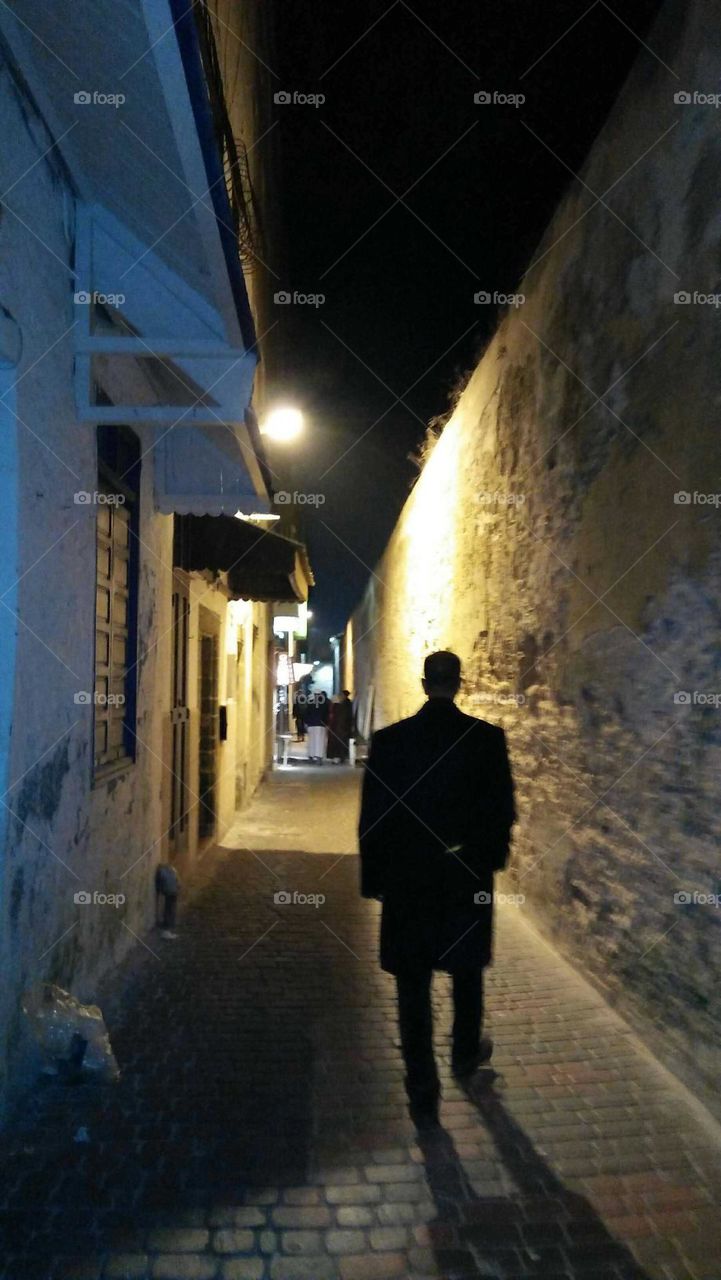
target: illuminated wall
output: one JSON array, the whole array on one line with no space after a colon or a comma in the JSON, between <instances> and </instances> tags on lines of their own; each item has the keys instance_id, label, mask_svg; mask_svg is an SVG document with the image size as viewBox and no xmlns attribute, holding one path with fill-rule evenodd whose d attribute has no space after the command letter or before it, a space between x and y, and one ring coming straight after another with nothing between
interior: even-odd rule
<instances>
[{"instance_id":1,"label":"illuminated wall","mask_svg":"<svg viewBox=\"0 0 721 1280\"><path fill-rule=\"evenodd\" d=\"M721 1040L719 924L718 795L721 734L721 496L721 443L717 409L721 396L717 308L702 299L715 290L721 246L717 191L721 141L713 107L674 102L675 82L652 55L643 54L585 165L582 179L593 192L606 192L616 217L574 183L560 206L519 289L526 301L505 315L405 507L353 621L357 683L362 695L374 686L376 726L411 712L421 703L420 670L423 654L443 644L458 650L467 674L461 705L507 728L517 783L520 816L512 871L535 923L617 1004L663 1059L713 1104ZM649 38L689 90L709 88L717 77L702 3L670 3Z\"/></svg>"}]
</instances>

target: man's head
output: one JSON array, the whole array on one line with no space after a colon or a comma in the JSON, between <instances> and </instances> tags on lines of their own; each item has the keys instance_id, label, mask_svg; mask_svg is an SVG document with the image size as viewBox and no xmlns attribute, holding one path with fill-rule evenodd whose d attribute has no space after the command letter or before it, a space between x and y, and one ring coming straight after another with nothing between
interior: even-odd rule
<instances>
[{"instance_id":1,"label":"man's head","mask_svg":"<svg viewBox=\"0 0 721 1280\"><path fill-rule=\"evenodd\" d=\"M461 665L460 660L456 654L447 650L435 652L427 656L424 663L424 675L422 682L424 690L429 698L440 697L453 699L458 692L461 680Z\"/></svg>"},{"instance_id":2,"label":"man's head","mask_svg":"<svg viewBox=\"0 0 721 1280\"><path fill-rule=\"evenodd\" d=\"M350 698L350 691L346 689L345 688L342 692L343 696L346 700Z\"/></svg>"}]
</instances>

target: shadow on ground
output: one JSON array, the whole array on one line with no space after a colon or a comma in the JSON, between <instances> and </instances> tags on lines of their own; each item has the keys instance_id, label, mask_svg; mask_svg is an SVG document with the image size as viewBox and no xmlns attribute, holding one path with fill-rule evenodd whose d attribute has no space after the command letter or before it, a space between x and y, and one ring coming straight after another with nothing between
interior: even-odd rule
<instances>
[{"instance_id":1,"label":"shadow on ground","mask_svg":"<svg viewBox=\"0 0 721 1280\"><path fill-rule=\"evenodd\" d=\"M439 1215L427 1226L440 1275L458 1280L580 1280L649 1280L645 1271L639 1267L629 1250L613 1238L586 1198L568 1190L549 1168L519 1125L511 1118L494 1086L497 1076L491 1068L479 1072L466 1090L518 1190L511 1196L477 1196L464 1170L450 1134L438 1127L419 1137L428 1184Z\"/></svg>"},{"instance_id":2,"label":"shadow on ground","mask_svg":"<svg viewBox=\"0 0 721 1280\"><path fill-rule=\"evenodd\" d=\"M84 1263L92 1275L91 1259L111 1249L142 1253L147 1229L203 1226L213 1205L241 1204L244 1187L304 1181L310 1156L314 1049L303 1004L287 998L287 969L259 951L256 963L238 963L276 919L264 890L261 911L235 915L227 881L239 873L231 866L199 892L184 918L178 944L151 942L158 956L133 957L126 968L133 970L129 991L120 981L103 1006L122 1076L116 1085L61 1084L46 1077L27 1098L0 1145L0 1276L9 1280L54 1280Z\"/></svg>"}]
</instances>

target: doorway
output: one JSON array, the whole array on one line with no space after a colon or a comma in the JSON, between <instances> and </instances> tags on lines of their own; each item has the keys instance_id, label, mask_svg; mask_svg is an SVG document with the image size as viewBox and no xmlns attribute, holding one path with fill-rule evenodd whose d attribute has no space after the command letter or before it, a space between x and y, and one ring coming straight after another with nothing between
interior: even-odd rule
<instances>
[{"instance_id":1,"label":"doorway","mask_svg":"<svg viewBox=\"0 0 721 1280\"><path fill-rule=\"evenodd\" d=\"M199 611L199 655L198 674L199 684L198 695L199 717L199 764L198 793L199 797L198 840L206 840L215 835L217 822L217 765L219 733L218 667L219 663L219 620L208 610L201 607Z\"/></svg>"},{"instance_id":2,"label":"doorway","mask_svg":"<svg viewBox=\"0 0 721 1280\"><path fill-rule=\"evenodd\" d=\"M187 851L190 804L190 793L188 788L190 715L188 701L188 648L190 603L187 583L177 573L174 577L172 601L171 717L171 794L169 840L169 852L171 859Z\"/></svg>"}]
</instances>

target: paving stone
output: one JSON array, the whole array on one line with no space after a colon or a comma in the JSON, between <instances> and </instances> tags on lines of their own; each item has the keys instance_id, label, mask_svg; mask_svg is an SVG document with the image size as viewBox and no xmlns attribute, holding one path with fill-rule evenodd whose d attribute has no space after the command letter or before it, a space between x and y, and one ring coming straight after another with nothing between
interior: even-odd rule
<instances>
[{"instance_id":1,"label":"paving stone","mask_svg":"<svg viewBox=\"0 0 721 1280\"><path fill-rule=\"evenodd\" d=\"M147 1254L119 1254L109 1258L105 1265L104 1276L108 1280L144 1280L148 1272L149 1264Z\"/></svg>"},{"instance_id":2,"label":"paving stone","mask_svg":"<svg viewBox=\"0 0 721 1280\"><path fill-rule=\"evenodd\" d=\"M251 1253L255 1247L255 1236L253 1231L245 1229L221 1228L213 1233L212 1240L212 1249L218 1254Z\"/></svg>"},{"instance_id":3,"label":"paving stone","mask_svg":"<svg viewBox=\"0 0 721 1280\"><path fill-rule=\"evenodd\" d=\"M218 1270L217 1260L207 1256L187 1254L160 1255L153 1261L151 1273L153 1280L215 1280Z\"/></svg>"},{"instance_id":4,"label":"paving stone","mask_svg":"<svg viewBox=\"0 0 721 1280\"><path fill-rule=\"evenodd\" d=\"M277 1233L271 1230L266 1229L258 1233L258 1249L261 1254L266 1255L272 1255L278 1250L278 1240Z\"/></svg>"},{"instance_id":5,"label":"paving stone","mask_svg":"<svg viewBox=\"0 0 721 1280\"><path fill-rule=\"evenodd\" d=\"M383 1187L383 1196L388 1202L418 1201L427 1200L429 1194L427 1185L423 1182L418 1181L410 1182L403 1182L386 1183Z\"/></svg>"},{"instance_id":6,"label":"paving stone","mask_svg":"<svg viewBox=\"0 0 721 1280\"><path fill-rule=\"evenodd\" d=\"M312 1187L296 1187L284 1189L283 1198L284 1202L290 1205L314 1205L319 1203L320 1199L320 1191Z\"/></svg>"},{"instance_id":7,"label":"paving stone","mask_svg":"<svg viewBox=\"0 0 721 1280\"><path fill-rule=\"evenodd\" d=\"M359 1169L355 1168L334 1167L321 1169L313 1179L322 1185L343 1185L356 1184L361 1182L361 1175Z\"/></svg>"},{"instance_id":8,"label":"paving stone","mask_svg":"<svg viewBox=\"0 0 721 1280\"><path fill-rule=\"evenodd\" d=\"M411 1182L421 1179L423 1175L422 1171L418 1166L411 1164L400 1165L393 1164L382 1166L368 1166L365 1171L366 1177L370 1183L379 1182L399 1183L407 1181Z\"/></svg>"},{"instance_id":9,"label":"paving stone","mask_svg":"<svg viewBox=\"0 0 721 1280\"><path fill-rule=\"evenodd\" d=\"M336 1280L338 1273L335 1260L326 1255L319 1255L315 1257L303 1257L296 1258L276 1256L271 1260L270 1273L271 1280Z\"/></svg>"},{"instance_id":10,"label":"paving stone","mask_svg":"<svg viewBox=\"0 0 721 1280\"><path fill-rule=\"evenodd\" d=\"M408 1229L404 1227L376 1227L369 1232L369 1240L372 1249L389 1251L403 1249L408 1241Z\"/></svg>"},{"instance_id":11,"label":"paving stone","mask_svg":"<svg viewBox=\"0 0 721 1280\"><path fill-rule=\"evenodd\" d=\"M272 1220L275 1226L291 1228L312 1228L329 1226L332 1220L330 1211L327 1206L319 1205L317 1206L277 1206L272 1211Z\"/></svg>"},{"instance_id":12,"label":"paving stone","mask_svg":"<svg viewBox=\"0 0 721 1280\"><path fill-rule=\"evenodd\" d=\"M211 1227L222 1227L235 1225L235 1216L237 1212L237 1208L233 1206L217 1206L209 1211L207 1218L208 1225Z\"/></svg>"},{"instance_id":13,"label":"paving stone","mask_svg":"<svg viewBox=\"0 0 721 1280\"><path fill-rule=\"evenodd\" d=\"M325 1197L329 1204L359 1205L377 1203L381 1198L381 1190L379 1186L359 1183L352 1185L331 1185L326 1188Z\"/></svg>"},{"instance_id":14,"label":"paving stone","mask_svg":"<svg viewBox=\"0 0 721 1280\"><path fill-rule=\"evenodd\" d=\"M233 1222L236 1227L261 1227L266 1224L268 1215L266 1210L260 1207L252 1206L242 1206L234 1209L234 1215Z\"/></svg>"},{"instance_id":15,"label":"paving stone","mask_svg":"<svg viewBox=\"0 0 721 1280\"><path fill-rule=\"evenodd\" d=\"M206 1229L190 1228L160 1228L149 1232L147 1239L147 1248L152 1252L178 1253L185 1252L202 1252L207 1246L211 1235Z\"/></svg>"},{"instance_id":16,"label":"paving stone","mask_svg":"<svg viewBox=\"0 0 721 1280\"><path fill-rule=\"evenodd\" d=\"M414 1204L402 1202L398 1203L388 1203L379 1205L375 1212L380 1224L391 1226L409 1224L418 1221L418 1206Z\"/></svg>"},{"instance_id":17,"label":"paving stone","mask_svg":"<svg viewBox=\"0 0 721 1280\"><path fill-rule=\"evenodd\" d=\"M220 1280L263 1280L265 1266L263 1258L240 1258L238 1259L226 1259L221 1263Z\"/></svg>"},{"instance_id":18,"label":"paving stone","mask_svg":"<svg viewBox=\"0 0 721 1280\"><path fill-rule=\"evenodd\" d=\"M281 1232L281 1248L284 1253L295 1256L304 1255L316 1255L321 1253L323 1249L323 1236L321 1232L312 1230L291 1230Z\"/></svg>"},{"instance_id":19,"label":"paving stone","mask_svg":"<svg viewBox=\"0 0 721 1280\"><path fill-rule=\"evenodd\" d=\"M344 1227L364 1227L373 1224L373 1210L364 1206L339 1206L336 1212L336 1219L339 1226Z\"/></svg>"},{"instance_id":20,"label":"paving stone","mask_svg":"<svg viewBox=\"0 0 721 1280\"><path fill-rule=\"evenodd\" d=\"M325 1243L329 1253L334 1254L353 1254L367 1251L368 1247L367 1235L362 1230L339 1230L335 1229L326 1232Z\"/></svg>"},{"instance_id":21,"label":"paving stone","mask_svg":"<svg viewBox=\"0 0 721 1280\"><path fill-rule=\"evenodd\" d=\"M393 1277L403 1275L407 1266L405 1255L401 1253L377 1253L379 1254L350 1256L342 1259L340 1265L340 1273L343 1280L389 1280Z\"/></svg>"}]
</instances>

